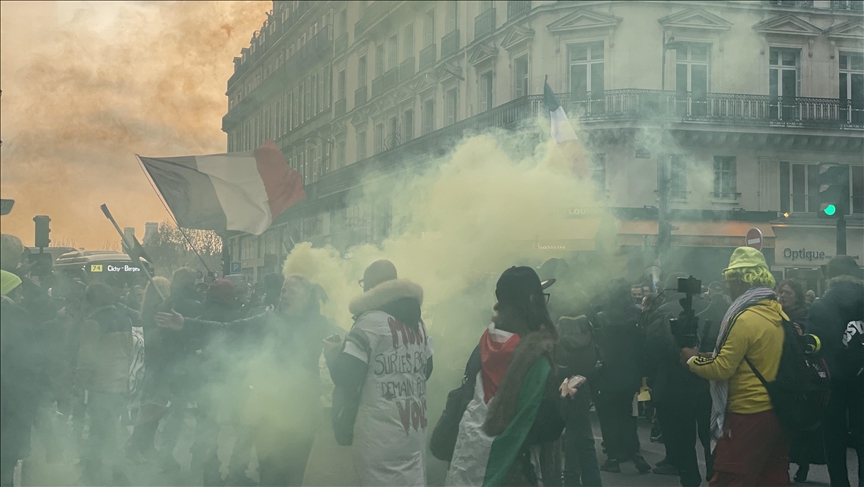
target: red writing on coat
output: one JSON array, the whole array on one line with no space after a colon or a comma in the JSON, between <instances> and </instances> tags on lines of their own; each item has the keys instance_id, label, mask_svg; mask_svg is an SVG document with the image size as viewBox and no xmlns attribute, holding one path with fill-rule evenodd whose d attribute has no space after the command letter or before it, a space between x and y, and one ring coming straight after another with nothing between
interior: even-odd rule
<instances>
[{"instance_id":1,"label":"red writing on coat","mask_svg":"<svg viewBox=\"0 0 864 487\"><path fill-rule=\"evenodd\" d=\"M400 344L399 338L401 338L401 344L407 347L408 345L421 344L426 345L428 341L424 323L420 321L418 329L414 330L392 317L388 317L388 322L391 332L393 348L398 348Z\"/></svg>"},{"instance_id":2,"label":"red writing on coat","mask_svg":"<svg viewBox=\"0 0 864 487\"><path fill-rule=\"evenodd\" d=\"M420 402L410 398L403 401L397 401L397 407L402 425L406 435L409 434L412 427L416 431L425 431L427 426L426 411L426 403L425 399Z\"/></svg>"}]
</instances>

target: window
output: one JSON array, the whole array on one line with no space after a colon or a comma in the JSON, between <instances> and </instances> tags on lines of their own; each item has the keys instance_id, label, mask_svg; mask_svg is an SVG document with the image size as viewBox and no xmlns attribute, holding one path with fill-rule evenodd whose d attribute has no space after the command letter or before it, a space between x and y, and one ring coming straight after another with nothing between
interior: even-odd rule
<instances>
[{"instance_id":1,"label":"window","mask_svg":"<svg viewBox=\"0 0 864 487\"><path fill-rule=\"evenodd\" d=\"M493 75L492 71L489 71L480 75L479 84L479 90L478 107L480 112L487 111L493 107Z\"/></svg>"},{"instance_id":2,"label":"window","mask_svg":"<svg viewBox=\"0 0 864 487\"><path fill-rule=\"evenodd\" d=\"M384 150L384 125L381 123L375 125L374 130L374 154L378 154Z\"/></svg>"},{"instance_id":3,"label":"window","mask_svg":"<svg viewBox=\"0 0 864 487\"><path fill-rule=\"evenodd\" d=\"M377 44L375 51L375 76L378 77L383 76L385 68L384 49L384 44Z\"/></svg>"},{"instance_id":4,"label":"window","mask_svg":"<svg viewBox=\"0 0 864 487\"><path fill-rule=\"evenodd\" d=\"M445 33L449 33L455 31L457 28L457 14L458 2L454 0L451 0L446 2L445 17Z\"/></svg>"},{"instance_id":5,"label":"window","mask_svg":"<svg viewBox=\"0 0 864 487\"><path fill-rule=\"evenodd\" d=\"M401 136L398 122L398 118L395 116L390 118L389 125L389 134L385 143L385 150L392 148L399 145Z\"/></svg>"},{"instance_id":6,"label":"window","mask_svg":"<svg viewBox=\"0 0 864 487\"><path fill-rule=\"evenodd\" d=\"M864 213L864 166L851 166L851 196L852 198L851 213Z\"/></svg>"},{"instance_id":7,"label":"window","mask_svg":"<svg viewBox=\"0 0 864 487\"><path fill-rule=\"evenodd\" d=\"M864 123L864 53L857 53L841 52L839 58L839 96L841 108L841 118L852 124L860 125Z\"/></svg>"},{"instance_id":8,"label":"window","mask_svg":"<svg viewBox=\"0 0 864 487\"><path fill-rule=\"evenodd\" d=\"M676 91L678 99L678 105L679 114L702 115L707 115L707 94L709 86L709 44L685 44L676 50L677 63L676 68Z\"/></svg>"},{"instance_id":9,"label":"window","mask_svg":"<svg viewBox=\"0 0 864 487\"><path fill-rule=\"evenodd\" d=\"M346 163L346 144L345 140L341 140L337 142L335 150L335 165L334 170L344 167Z\"/></svg>"},{"instance_id":10,"label":"window","mask_svg":"<svg viewBox=\"0 0 864 487\"><path fill-rule=\"evenodd\" d=\"M337 100L345 99L346 95L346 73L345 68L339 71L337 83Z\"/></svg>"},{"instance_id":11,"label":"window","mask_svg":"<svg viewBox=\"0 0 864 487\"><path fill-rule=\"evenodd\" d=\"M356 160L358 161L362 160L366 158L366 131L361 131L357 133L356 149L357 155Z\"/></svg>"},{"instance_id":12,"label":"window","mask_svg":"<svg viewBox=\"0 0 864 487\"><path fill-rule=\"evenodd\" d=\"M714 197L724 199L736 199L737 197L736 157L732 156L714 156Z\"/></svg>"},{"instance_id":13,"label":"window","mask_svg":"<svg viewBox=\"0 0 864 487\"><path fill-rule=\"evenodd\" d=\"M426 14L424 20L424 47L427 47L435 43L435 28L434 9L430 9Z\"/></svg>"},{"instance_id":14,"label":"window","mask_svg":"<svg viewBox=\"0 0 864 487\"><path fill-rule=\"evenodd\" d=\"M341 35L347 33L347 9L343 9L339 14L337 25L337 29L340 36Z\"/></svg>"},{"instance_id":15,"label":"window","mask_svg":"<svg viewBox=\"0 0 864 487\"><path fill-rule=\"evenodd\" d=\"M801 51L790 49L769 48L769 94L771 99L770 112L771 118L778 118L778 113L780 119L790 120L795 118L795 99L800 93L799 55Z\"/></svg>"},{"instance_id":16,"label":"window","mask_svg":"<svg viewBox=\"0 0 864 487\"><path fill-rule=\"evenodd\" d=\"M430 133L434 130L434 99L429 99L424 102L423 107L423 114L422 134L424 135Z\"/></svg>"},{"instance_id":17,"label":"window","mask_svg":"<svg viewBox=\"0 0 864 487\"><path fill-rule=\"evenodd\" d=\"M398 36L395 34L390 37L388 49L389 49L388 58L388 69L392 69L398 66Z\"/></svg>"},{"instance_id":18,"label":"window","mask_svg":"<svg viewBox=\"0 0 864 487\"><path fill-rule=\"evenodd\" d=\"M517 98L529 95L528 78L529 74L528 63L528 56L527 54L517 58L514 62L514 97Z\"/></svg>"},{"instance_id":19,"label":"window","mask_svg":"<svg viewBox=\"0 0 864 487\"><path fill-rule=\"evenodd\" d=\"M598 188L605 191L606 187L606 153L592 153L591 177Z\"/></svg>"},{"instance_id":20,"label":"window","mask_svg":"<svg viewBox=\"0 0 864 487\"><path fill-rule=\"evenodd\" d=\"M451 125L457 121L458 105L458 90L454 87L446 92L445 101L445 114L446 118L445 125Z\"/></svg>"},{"instance_id":21,"label":"window","mask_svg":"<svg viewBox=\"0 0 864 487\"><path fill-rule=\"evenodd\" d=\"M687 198L687 187L686 170L687 168L686 159L679 155L670 155L669 158L670 178L669 183L670 198L674 199L683 200Z\"/></svg>"},{"instance_id":22,"label":"window","mask_svg":"<svg viewBox=\"0 0 864 487\"><path fill-rule=\"evenodd\" d=\"M404 112L403 117L403 140L406 142L412 140L414 135L414 109L409 109Z\"/></svg>"},{"instance_id":23,"label":"window","mask_svg":"<svg viewBox=\"0 0 864 487\"><path fill-rule=\"evenodd\" d=\"M358 88L361 87L367 86L367 60L365 55L358 58Z\"/></svg>"},{"instance_id":24,"label":"window","mask_svg":"<svg viewBox=\"0 0 864 487\"><path fill-rule=\"evenodd\" d=\"M781 160L780 165L780 180L781 202L780 206L781 212L814 212L819 210L819 199L818 164L792 164Z\"/></svg>"},{"instance_id":25,"label":"window","mask_svg":"<svg viewBox=\"0 0 864 487\"><path fill-rule=\"evenodd\" d=\"M403 54L402 59L405 60L412 58L414 55L414 31L413 24L410 24L404 28L403 39Z\"/></svg>"},{"instance_id":26,"label":"window","mask_svg":"<svg viewBox=\"0 0 864 487\"><path fill-rule=\"evenodd\" d=\"M318 78L317 74L312 74L310 83L311 93L311 109L310 118L318 113L320 109L318 85Z\"/></svg>"},{"instance_id":27,"label":"window","mask_svg":"<svg viewBox=\"0 0 864 487\"><path fill-rule=\"evenodd\" d=\"M481 0L480 3L480 9L481 13L485 12L493 7L493 1L491 0Z\"/></svg>"},{"instance_id":28,"label":"window","mask_svg":"<svg viewBox=\"0 0 864 487\"><path fill-rule=\"evenodd\" d=\"M571 93L575 100L601 99L604 88L604 45L602 41L597 43L579 44L568 46L569 55L570 87ZM583 107L586 111L592 107L583 103Z\"/></svg>"}]
</instances>

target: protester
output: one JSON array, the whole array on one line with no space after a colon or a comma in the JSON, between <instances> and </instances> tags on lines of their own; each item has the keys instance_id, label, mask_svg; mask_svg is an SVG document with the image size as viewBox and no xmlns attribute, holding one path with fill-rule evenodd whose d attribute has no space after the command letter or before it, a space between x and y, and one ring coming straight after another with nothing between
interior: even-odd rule
<instances>
[{"instance_id":1,"label":"protester","mask_svg":"<svg viewBox=\"0 0 864 487\"><path fill-rule=\"evenodd\" d=\"M672 336L669 320L678 317L683 308L679 301L685 294L677 292L677 280L685 275L674 273L668 276L664 284L664 292L646 303L648 310L644 316L646 339L645 344L646 374L662 432L666 453L666 460L653 469L653 473L679 476L682 487L695 487L701 483L702 477L699 471L695 447L698 431L697 423L700 406L705 401L710 401L707 382L681 367L679 363L680 347Z\"/></svg>"},{"instance_id":2,"label":"protester","mask_svg":"<svg viewBox=\"0 0 864 487\"><path fill-rule=\"evenodd\" d=\"M821 428L813 431L800 432L792 436L790 450L790 462L798 465L794 478L795 482L806 482L811 464L824 464L824 452ZM805 332L808 322L808 310L806 305L804 288L799 282L793 279L788 279L779 283L776 289L778 300L782 307L784 312L800 333Z\"/></svg>"},{"instance_id":3,"label":"protester","mask_svg":"<svg viewBox=\"0 0 864 487\"><path fill-rule=\"evenodd\" d=\"M549 316L543 286L535 271L528 267L512 267L501 274L496 287L497 304L492 322L482 336L479 344L482 366L475 388L475 397L469 404L461 422L452 461L447 476L446 485L538 485L538 474L531 464L531 446L557 440L565 424L558 409L558 380L554 355L558 334Z\"/></svg>"},{"instance_id":4,"label":"protester","mask_svg":"<svg viewBox=\"0 0 864 487\"><path fill-rule=\"evenodd\" d=\"M0 487L12 486L15 466L19 460L30 454L31 428L35 419L39 399L50 387L45 383L38 357L33 350L33 321L29 314L20 304L23 299L21 287L22 280L14 274L5 270L0 270L0 346L0 425Z\"/></svg>"},{"instance_id":5,"label":"protester","mask_svg":"<svg viewBox=\"0 0 864 487\"><path fill-rule=\"evenodd\" d=\"M814 291L812 290L808 290L805 294L805 298L806 306L809 308L816 300L816 295Z\"/></svg>"},{"instance_id":6,"label":"protester","mask_svg":"<svg viewBox=\"0 0 864 487\"><path fill-rule=\"evenodd\" d=\"M602 364L596 384L598 390L597 413L603 426L604 442L609 456L599 469L619 474L621 462L632 461L640 473L646 473L652 469L641 455L634 409L634 401L642 382L644 334L639 327L640 310L632 301L631 287L623 279L617 279L610 284L601 313L596 314L595 335L601 352Z\"/></svg>"},{"instance_id":7,"label":"protester","mask_svg":"<svg viewBox=\"0 0 864 487\"><path fill-rule=\"evenodd\" d=\"M337 390L334 394L334 415L347 413L346 421L334 421L334 429L339 443L352 442L355 474L362 486L426 486L426 383L432 372L432 345L421 317L423 291L420 286L406 279L398 279L396 268L389 260L377 260L367 267L361 281L363 294L351 301L349 308L355 320L340 352L328 354L328 365ZM346 391L348 409L337 403L337 394Z\"/></svg>"},{"instance_id":8,"label":"protester","mask_svg":"<svg viewBox=\"0 0 864 487\"><path fill-rule=\"evenodd\" d=\"M857 451L858 465L858 486L864 485L864 285L859 277L861 271L854 259L848 256L836 256L827 265L828 289L822 298L814 302L810 309L807 332L818 337L821 344L821 356L825 359L830 375L831 391L823 422L825 456L832 486L849 486L846 458L847 439L851 437L851 446Z\"/></svg>"},{"instance_id":9,"label":"protester","mask_svg":"<svg viewBox=\"0 0 864 487\"><path fill-rule=\"evenodd\" d=\"M224 323L188 318L177 312L157 314L156 320L161 326L180 332L194 334L222 332L233 335L240 334L257 344L256 356L247 373L251 391L245 414L255 428L256 448L259 457L260 485L297 486L301 485L320 416L320 384L318 360L322 350L322 341L328 330L327 320L320 314L321 291L319 287L311 283L304 276L294 275L286 278L278 308L251 317ZM278 381L270 374L278 370Z\"/></svg>"},{"instance_id":10,"label":"protester","mask_svg":"<svg viewBox=\"0 0 864 487\"><path fill-rule=\"evenodd\" d=\"M24 251L24 246L20 239L16 236L4 233L0 235L0 269L14 274L21 264Z\"/></svg>"},{"instance_id":11,"label":"protester","mask_svg":"<svg viewBox=\"0 0 864 487\"><path fill-rule=\"evenodd\" d=\"M722 273L733 302L724 318L715 351L711 354L700 354L698 348L686 348L681 350L681 359L694 374L710 380L713 403L712 416L712 440L716 442L714 465L715 474L709 484L713 486L739 485L746 486L781 486L789 484L788 469L789 438L782 429L774 412L768 392L754 373L755 368L769 381L773 381L778 371L784 338L782 323L785 316L773 290L775 283L761 252L749 247L739 247L733 253L729 265Z\"/></svg>"},{"instance_id":12,"label":"protester","mask_svg":"<svg viewBox=\"0 0 864 487\"><path fill-rule=\"evenodd\" d=\"M96 283L88 286L85 297L87 314L81 323L74 384L79 391L86 391L88 413L90 420L88 444L82 459L83 466L82 479L85 483L101 484L107 481L103 467L109 467L111 474L111 483L125 483L125 475L120 466L116 445L116 431L118 420L125 412L128 399L128 381L132 355L132 321L115 307L119 299L116 291L105 284Z\"/></svg>"}]
</instances>

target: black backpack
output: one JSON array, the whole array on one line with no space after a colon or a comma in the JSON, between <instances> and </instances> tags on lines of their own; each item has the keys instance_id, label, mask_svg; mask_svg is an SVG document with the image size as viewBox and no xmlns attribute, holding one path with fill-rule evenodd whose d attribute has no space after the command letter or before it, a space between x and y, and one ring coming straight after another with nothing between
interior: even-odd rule
<instances>
[{"instance_id":1,"label":"black backpack","mask_svg":"<svg viewBox=\"0 0 864 487\"><path fill-rule=\"evenodd\" d=\"M782 325L784 332L784 342L778 371L774 381L768 382L749 359L745 356L746 361L753 372L767 390L779 422L790 433L813 431L820 426L823 414L828 401L830 390L828 372L823 361L808 354L808 335L799 335L793 323L784 319Z\"/></svg>"},{"instance_id":2,"label":"black backpack","mask_svg":"<svg viewBox=\"0 0 864 487\"><path fill-rule=\"evenodd\" d=\"M479 344L473 351L467 362L461 385L448 394L444 410L432 432L429 445L430 451L437 459L451 462L458 436L461 420L469 404L474 397L475 391L477 374L482 370L482 363Z\"/></svg>"}]
</instances>

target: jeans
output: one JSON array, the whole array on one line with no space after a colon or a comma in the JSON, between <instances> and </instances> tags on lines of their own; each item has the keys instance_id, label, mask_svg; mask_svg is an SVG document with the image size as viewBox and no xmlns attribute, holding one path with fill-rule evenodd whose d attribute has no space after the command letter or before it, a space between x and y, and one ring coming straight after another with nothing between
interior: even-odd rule
<instances>
[{"instance_id":1,"label":"jeans","mask_svg":"<svg viewBox=\"0 0 864 487\"><path fill-rule=\"evenodd\" d=\"M681 483L682 487L695 487L700 485L702 480L699 470L696 452L697 424L697 409L692 402L686 402L669 401L656 404L657 413L661 424L667 456L670 462L678 468Z\"/></svg>"},{"instance_id":2,"label":"jeans","mask_svg":"<svg viewBox=\"0 0 864 487\"><path fill-rule=\"evenodd\" d=\"M864 486L864 375L848 381L831 381L831 393L823 421L824 446L831 487L850 487L850 482L848 477L846 460L848 436L851 432L853 447L857 452L858 464L858 487Z\"/></svg>"},{"instance_id":3,"label":"jeans","mask_svg":"<svg viewBox=\"0 0 864 487\"><path fill-rule=\"evenodd\" d=\"M589 416L590 402L586 399L582 402L578 397L570 405L565 415L564 448L565 463L564 474L564 486L569 487L577 486L594 487L601 487L602 483L595 448L595 442Z\"/></svg>"}]
</instances>

